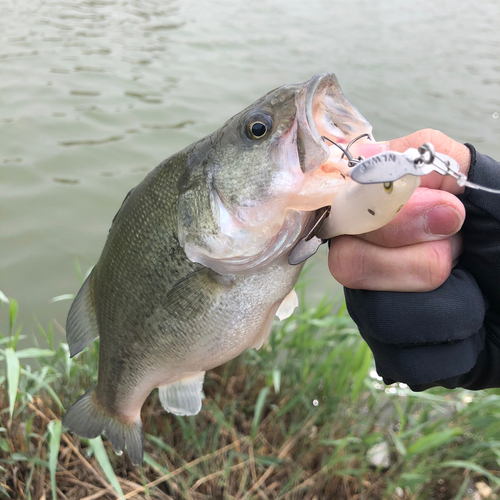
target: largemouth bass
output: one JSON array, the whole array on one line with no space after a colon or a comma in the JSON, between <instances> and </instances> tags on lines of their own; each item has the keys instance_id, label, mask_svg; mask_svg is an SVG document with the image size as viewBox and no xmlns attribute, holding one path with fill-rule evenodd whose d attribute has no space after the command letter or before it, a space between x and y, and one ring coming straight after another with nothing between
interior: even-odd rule
<instances>
[{"instance_id":1,"label":"largemouth bass","mask_svg":"<svg viewBox=\"0 0 500 500\"><path fill-rule=\"evenodd\" d=\"M275 316L288 317L297 303L294 287L303 265L290 266L287 259L296 242L313 226L315 210L332 204L337 194L347 185L349 169L338 148L328 146L321 136L326 136L343 145L362 133L369 136L355 144L358 154L380 152L371 135L371 126L345 98L334 74L322 74L301 85L286 85L272 91L226 122L220 129L165 160L127 195L112 224L102 255L73 302L67 321L67 337L72 357L100 336L98 383L69 407L62 424L81 437L94 438L104 432L118 453L125 448L134 464L142 462L143 442L140 410L151 390L158 387L161 404L167 411L180 415L193 415L200 412L204 372L240 355L246 348L259 348L269 334ZM381 185L368 187L382 192L387 214L394 214L402 201L401 195L391 198ZM352 226L360 216L367 218L359 233L378 226L364 213L350 222L342 215L340 233ZM340 204L347 213L360 203L348 198ZM371 195L362 202L371 202Z\"/></svg>"}]
</instances>

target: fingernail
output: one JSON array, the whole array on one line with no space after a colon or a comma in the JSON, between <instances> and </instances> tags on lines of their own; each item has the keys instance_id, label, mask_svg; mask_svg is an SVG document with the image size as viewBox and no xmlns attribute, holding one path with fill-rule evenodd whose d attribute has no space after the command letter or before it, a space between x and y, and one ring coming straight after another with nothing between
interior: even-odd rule
<instances>
[{"instance_id":1,"label":"fingernail","mask_svg":"<svg viewBox=\"0 0 500 500\"><path fill-rule=\"evenodd\" d=\"M449 235L453 234L459 230L463 222L461 215L451 207L447 205L439 205L427 211L426 218L426 231L435 235Z\"/></svg>"}]
</instances>

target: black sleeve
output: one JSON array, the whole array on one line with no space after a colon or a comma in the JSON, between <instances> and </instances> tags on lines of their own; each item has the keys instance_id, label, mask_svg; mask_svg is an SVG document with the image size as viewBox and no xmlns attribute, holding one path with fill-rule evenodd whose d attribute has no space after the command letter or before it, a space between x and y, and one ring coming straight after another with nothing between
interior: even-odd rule
<instances>
[{"instance_id":1,"label":"black sleeve","mask_svg":"<svg viewBox=\"0 0 500 500\"><path fill-rule=\"evenodd\" d=\"M457 266L443 285L434 291L421 293L380 292L344 288L348 310L374 354L377 370L386 383L405 382L414 390L422 390L438 385L450 388L461 387L476 389L500 386L500 195L467 188L461 197L466 209L466 217L462 230L464 238L464 251ZM471 152L471 166L468 179L479 185L500 189L500 164L487 156L478 154L472 146L467 145Z\"/></svg>"}]
</instances>

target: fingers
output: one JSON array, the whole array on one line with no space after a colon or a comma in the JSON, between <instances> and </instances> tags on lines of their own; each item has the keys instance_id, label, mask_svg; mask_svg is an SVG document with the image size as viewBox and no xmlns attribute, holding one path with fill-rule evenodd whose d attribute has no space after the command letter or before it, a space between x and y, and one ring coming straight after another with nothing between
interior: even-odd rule
<instances>
[{"instance_id":1,"label":"fingers","mask_svg":"<svg viewBox=\"0 0 500 500\"><path fill-rule=\"evenodd\" d=\"M458 258L461 251L460 237L456 235L442 240L424 242L408 246L393 248L387 248L377 245L354 236L342 236L332 239L328 262L330 271L334 278L348 288L369 290L411 292L424 292L436 289L445 281L451 272L453 261Z\"/></svg>"},{"instance_id":2,"label":"fingers","mask_svg":"<svg viewBox=\"0 0 500 500\"><path fill-rule=\"evenodd\" d=\"M386 247L398 247L435 240L443 239L457 233L460 229L465 218L465 208L457 197L447 192L425 188L418 188L402 210L390 223L380 229L358 236L360 238L372 243Z\"/></svg>"},{"instance_id":3,"label":"fingers","mask_svg":"<svg viewBox=\"0 0 500 500\"><path fill-rule=\"evenodd\" d=\"M389 141L389 150L403 152L410 148L417 148L426 142L430 142L434 145L436 152L441 152L455 159L460 166L460 171L467 176L471 160L470 150L464 145L454 140L437 130L429 129L423 129L405 137ZM434 172L422 178L421 186L436 189L444 190L454 194L459 194L464 192L464 187L460 187L453 178L446 176L442 176Z\"/></svg>"},{"instance_id":4,"label":"fingers","mask_svg":"<svg viewBox=\"0 0 500 500\"><path fill-rule=\"evenodd\" d=\"M454 178L433 173L421 178L421 188L417 189L403 209L394 220L379 230L357 236L342 236L332 239L329 257L329 268L334 278L347 288L384 291L411 292L424 292L436 289L447 279L462 250L461 237L458 233L465 218L465 207L454 195L464 192L464 188L457 185ZM469 149L436 130L425 129L405 137L390 141L389 150L404 152L410 148L417 148L426 142L432 143L436 151L448 155L457 161L463 174L468 175L471 158Z\"/></svg>"},{"instance_id":5,"label":"fingers","mask_svg":"<svg viewBox=\"0 0 500 500\"><path fill-rule=\"evenodd\" d=\"M343 236L332 239L329 257L329 269L334 278L347 288L386 291L415 292L429 291L438 287L447 279L461 252L461 238L457 233L461 227L465 218L465 208L458 198L448 192L425 188L418 188L396 218L385 226L375 231L356 236Z\"/></svg>"}]
</instances>

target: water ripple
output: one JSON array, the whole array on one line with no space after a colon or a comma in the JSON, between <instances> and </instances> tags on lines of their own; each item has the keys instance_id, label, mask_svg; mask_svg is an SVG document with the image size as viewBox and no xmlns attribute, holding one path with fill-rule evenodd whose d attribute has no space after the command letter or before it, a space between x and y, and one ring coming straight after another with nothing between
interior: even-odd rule
<instances>
[{"instance_id":1,"label":"water ripple","mask_svg":"<svg viewBox=\"0 0 500 500\"><path fill-rule=\"evenodd\" d=\"M102 93L98 91L82 90L74 90L70 91L71 96L72 95L81 96L100 96L101 94Z\"/></svg>"},{"instance_id":2,"label":"water ripple","mask_svg":"<svg viewBox=\"0 0 500 500\"><path fill-rule=\"evenodd\" d=\"M124 93L126 94L124 95L135 98L143 102L147 103L158 104L164 102L158 97L162 95L161 94L156 92L143 92L145 93L137 92L132 92L128 91Z\"/></svg>"},{"instance_id":3,"label":"water ripple","mask_svg":"<svg viewBox=\"0 0 500 500\"><path fill-rule=\"evenodd\" d=\"M102 73L106 72L106 69L101 67L80 66L79 66L75 66L75 71L80 72L80 71L85 72L98 72Z\"/></svg>"},{"instance_id":4,"label":"water ripple","mask_svg":"<svg viewBox=\"0 0 500 500\"><path fill-rule=\"evenodd\" d=\"M63 141L59 141L58 144L65 147L86 145L87 146L99 145L123 140L126 136L120 135L112 136L104 139L88 140L81 140Z\"/></svg>"},{"instance_id":5,"label":"water ripple","mask_svg":"<svg viewBox=\"0 0 500 500\"><path fill-rule=\"evenodd\" d=\"M142 127L148 129L160 130L163 129L181 129L189 125L191 125L195 124L195 121L191 120L186 120L177 123L171 124L142 124Z\"/></svg>"},{"instance_id":6,"label":"water ripple","mask_svg":"<svg viewBox=\"0 0 500 500\"><path fill-rule=\"evenodd\" d=\"M75 185L80 183L80 180L76 179L64 178L54 177L52 178L53 182L54 182L62 184Z\"/></svg>"}]
</instances>

